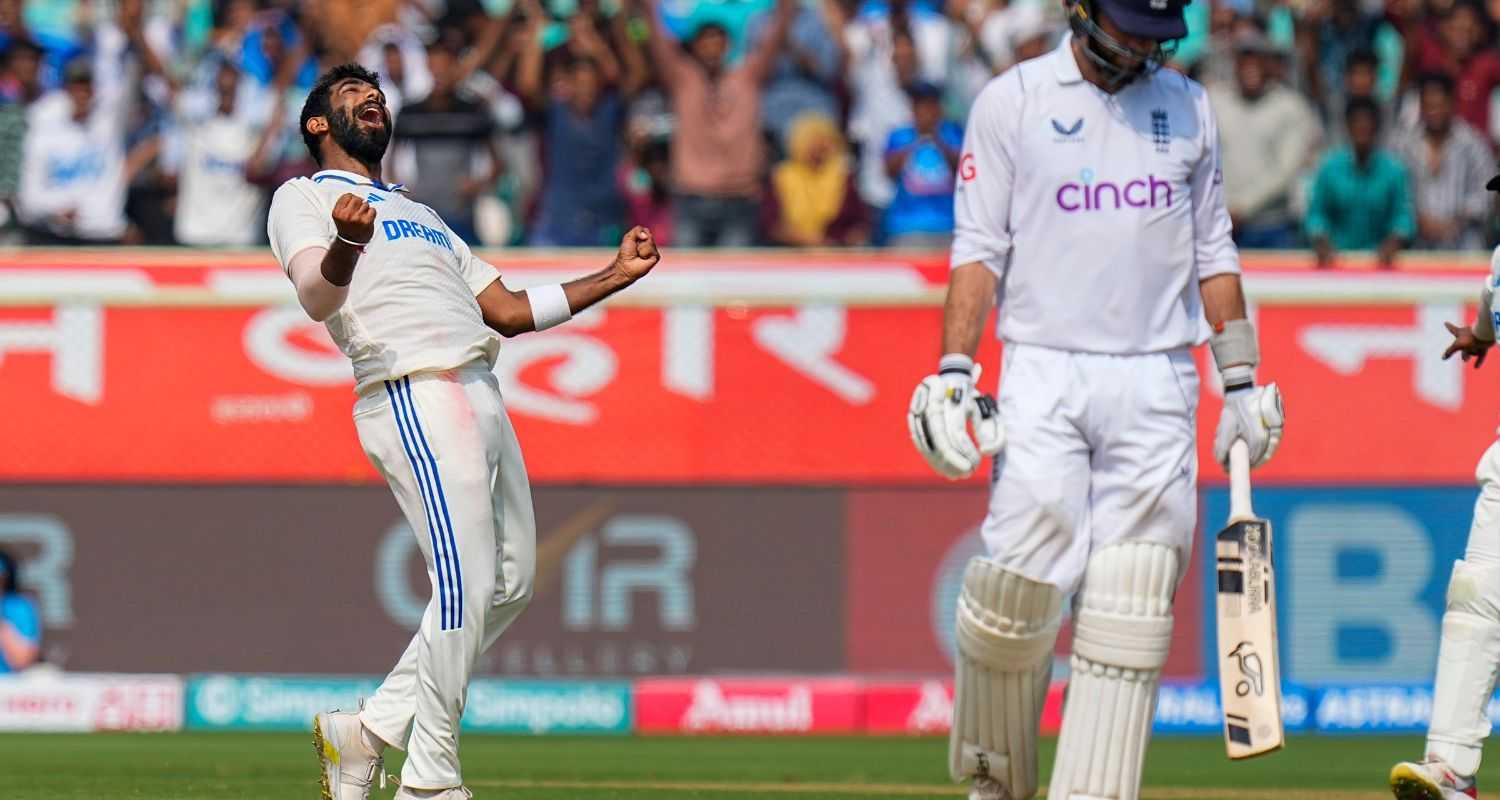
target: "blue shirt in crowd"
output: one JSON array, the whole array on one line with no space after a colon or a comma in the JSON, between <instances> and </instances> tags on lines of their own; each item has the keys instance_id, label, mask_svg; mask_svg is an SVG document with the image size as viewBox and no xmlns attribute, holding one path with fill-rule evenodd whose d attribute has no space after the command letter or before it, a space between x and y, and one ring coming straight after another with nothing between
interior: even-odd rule
<instances>
[{"instance_id":1,"label":"blue shirt in crowd","mask_svg":"<svg viewBox=\"0 0 1500 800\"><path fill-rule=\"evenodd\" d=\"M567 103L554 99L547 109L545 141L546 167L540 214L532 243L545 246L600 246L619 236L624 213L624 204L616 182L615 170L620 155L619 130L623 125L624 107L618 95L606 92L587 115L580 115Z\"/></svg>"},{"instance_id":2,"label":"blue shirt in crowd","mask_svg":"<svg viewBox=\"0 0 1500 800\"><path fill-rule=\"evenodd\" d=\"M887 237L913 233L951 233L954 225L953 203L955 174L942 150L934 140L920 138L914 126L896 129L889 137L885 152L886 156L910 147L912 151L896 181L896 194L885 215L884 226ZM942 122L935 137L955 153L962 148L963 129L953 122Z\"/></svg>"},{"instance_id":3,"label":"blue shirt in crowd","mask_svg":"<svg viewBox=\"0 0 1500 800\"><path fill-rule=\"evenodd\" d=\"M33 601L27 597L19 594L9 594L0 599L0 620L14 628L21 636L35 645L40 645L41 631L40 617ZM16 671L9 663L2 652L0 652L0 674Z\"/></svg>"}]
</instances>

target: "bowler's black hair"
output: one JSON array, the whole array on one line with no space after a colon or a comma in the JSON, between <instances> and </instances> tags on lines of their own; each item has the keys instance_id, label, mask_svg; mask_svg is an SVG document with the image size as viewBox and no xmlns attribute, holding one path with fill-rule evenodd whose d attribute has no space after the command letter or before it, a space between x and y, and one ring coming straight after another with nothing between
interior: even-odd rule
<instances>
[{"instance_id":1,"label":"bowler's black hair","mask_svg":"<svg viewBox=\"0 0 1500 800\"><path fill-rule=\"evenodd\" d=\"M334 85L344 80L351 79L362 81L380 89L379 75L356 63L344 63L331 68L320 77L311 89L300 114L299 126L304 143L315 162L321 166L322 158L318 143L319 137L312 134L307 130L307 123L311 118L321 116L327 117L332 113L331 98L331 91Z\"/></svg>"}]
</instances>

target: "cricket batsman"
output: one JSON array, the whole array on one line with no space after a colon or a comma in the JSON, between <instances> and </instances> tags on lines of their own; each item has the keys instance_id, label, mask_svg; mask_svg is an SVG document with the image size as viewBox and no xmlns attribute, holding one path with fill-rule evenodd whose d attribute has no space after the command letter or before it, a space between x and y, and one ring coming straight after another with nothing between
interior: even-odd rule
<instances>
[{"instance_id":1,"label":"cricket batsman","mask_svg":"<svg viewBox=\"0 0 1500 800\"><path fill-rule=\"evenodd\" d=\"M1037 795L1039 723L1065 598L1074 590L1071 677L1048 795L1056 800L1136 800L1171 628L1174 592L1187 566L1197 521L1195 423L1199 384L1191 347L1209 341L1226 393L1213 451L1222 464L1234 440L1246 441L1254 466L1271 459L1282 436L1283 408L1276 385L1257 385L1258 339L1246 315L1238 258L1222 194L1217 124L1202 86L1161 66L1172 43L1186 34L1183 0L1072 0L1067 7L1072 35L1052 52L1009 69L986 86L972 108L958 170L955 235L938 373L923 379L913 395L908 422L915 446L938 473L956 480L973 474L984 455L994 455L993 490L982 533L988 555L968 564L958 605L955 708L948 767L955 781L971 781L970 799L1027 799ZM999 402L980 392L974 356L988 312L996 305L1004 351Z\"/></svg>"},{"instance_id":2,"label":"cricket batsman","mask_svg":"<svg viewBox=\"0 0 1500 800\"><path fill-rule=\"evenodd\" d=\"M1481 491L1476 503L1464 558L1454 563L1447 591L1446 608L1443 618L1430 723L1424 761L1399 763L1392 768L1389 779L1394 796L1400 800L1460 800L1477 797L1476 773L1480 767L1483 741L1491 732L1488 710L1500 664L1500 441L1494 442L1481 457L1475 474ZM1445 325L1454 338L1443 354L1444 360L1458 354L1477 369L1495 342L1496 313L1492 296L1500 281L1500 247L1491 256L1491 273L1480 292L1478 313L1473 327ZM1500 192L1500 175L1488 182L1486 189Z\"/></svg>"},{"instance_id":3,"label":"cricket batsman","mask_svg":"<svg viewBox=\"0 0 1500 800\"><path fill-rule=\"evenodd\" d=\"M386 679L360 711L318 713L313 728L324 800L366 800L374 779L384 780L382 753L387 746L407 751L397 800L460 800L471 796L461 780L457 736L474 660L514 621L530 600L535 567L535 520L522 453L492 372L502 338L555 326L646 275L660 259L650 232L638 226L626 233L613 263L589 277L513 292L434 211L381 179L381 163L393 126L377 75L349 63L329 70L313 86L300 115L300 133L322 171L284 183L273 196L267 227L272 250L295 286L299 302L312 319L323 322L334 342L352 361L357 397L352 414L362 448L388 482L416 537L433 590L418 630Z\"/></svg>"}]
</instances>

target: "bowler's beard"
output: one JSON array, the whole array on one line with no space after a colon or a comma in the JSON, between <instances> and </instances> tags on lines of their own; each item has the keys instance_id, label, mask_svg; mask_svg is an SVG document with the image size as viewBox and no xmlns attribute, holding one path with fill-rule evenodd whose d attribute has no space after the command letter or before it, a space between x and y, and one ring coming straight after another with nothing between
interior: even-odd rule
<instances>
[{"instance_id":1,"label":"bowler's beard","mask_svg":"<svg viewBox=\"0 0 1500 800\"><path fill-rule=\"evenodd\" d=\"M359 125L349 111L337 110L329 116L330 134L333 140L343 151L367 166L375 166L381 162L388 146L391 134L391 124L389 112L382 106L381 111L384 123L378 130L370 130Z\"/></svg>"}]
</instances>

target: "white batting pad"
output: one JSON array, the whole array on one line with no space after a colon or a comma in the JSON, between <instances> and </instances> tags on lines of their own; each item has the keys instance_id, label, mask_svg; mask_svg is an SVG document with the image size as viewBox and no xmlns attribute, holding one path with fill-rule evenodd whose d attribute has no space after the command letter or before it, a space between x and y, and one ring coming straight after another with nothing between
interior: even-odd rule
<instances>
[{"instance_id":1,"label":"white batting pad","mask_svg":"<svg viewBox=\"0 0 1500 800\"><path fill-rule=\"evenodd\" d=\"M1048 798L1059 800L1137 800L1142 767L1151 729L1161 668L1166 659L1172 628L1171 606L1178 575L1178 550L1158 543L1130 542L1099 549L1088 561L1075 615L1071 678Z\"/></svg>"},{"instance_id":2,"label":"white batting pad","mask_svg":"<svg viewBox=\"0 0 1500 800\"><path fill-rule=\"evenodd\" d=\"M1474 565L1460 559L1455 563L1447 592L1447 606L1442 622L1442 631L1427 752L1443 758L1457 773L1472 777L1480 767L1482 743L1492 730L1486 709L1496 684L1496 671L1500 664L1500 567Z\"/></svg>"},{"instance_id":3,"label":"white batting pad","mask_svg":"<svg viewBox=\"0 0 1500 800\"><path fill-rule=\"evenodd\" d=\"M986 774L1002 783L1016 800L1033 797L1038 789L1037 745L1040 718L1050 678L1051 655L1059 627L1064 596L1058 588L1017 575L982 557L969 561L958 605L956 635L957 645L954 720L950 742L950 772L955 782Z\"/></svg>"}]
</instances>

